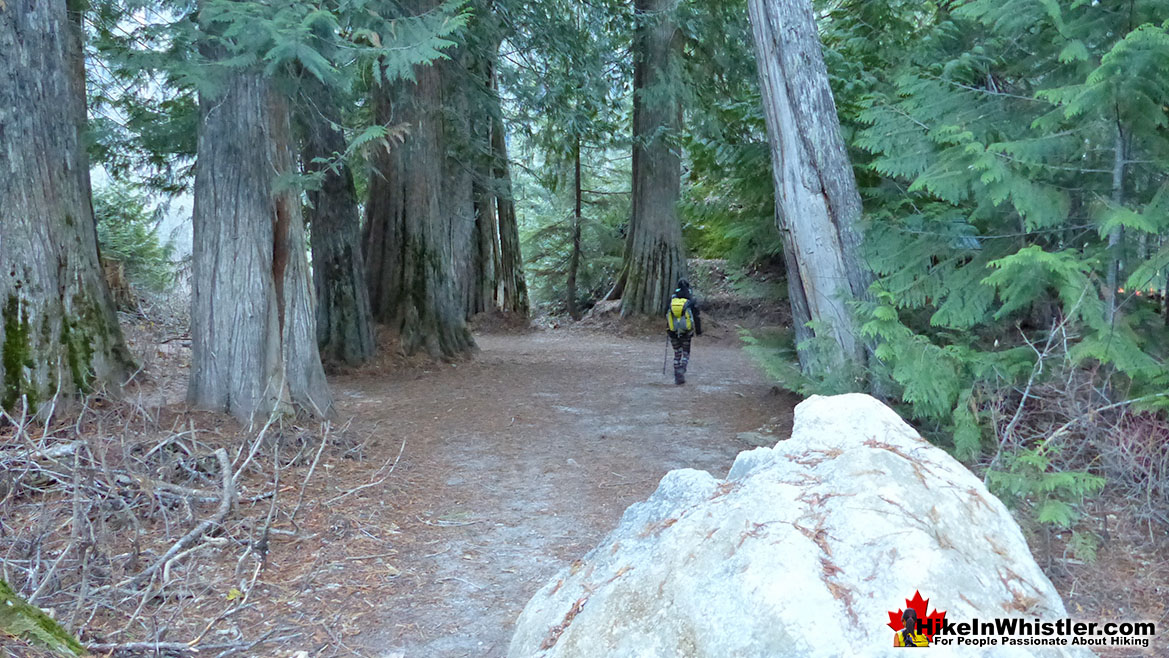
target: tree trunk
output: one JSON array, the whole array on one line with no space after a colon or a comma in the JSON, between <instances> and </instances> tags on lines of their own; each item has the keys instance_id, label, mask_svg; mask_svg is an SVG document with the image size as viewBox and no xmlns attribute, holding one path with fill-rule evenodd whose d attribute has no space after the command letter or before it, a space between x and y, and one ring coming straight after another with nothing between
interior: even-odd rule
<instances>
[{"instance_id":1,"label":"tree trunk","mask_svg":"<svg viewBox=\"0 0 1169 658\"><path fill-rule=\"evenodd\" d=\"M861 201L842 139L810 0L748 0L756 47L763 102L771 145L778 225L785 247L785 264L787 269L801 365L805 372L822 375L844 366L859 369L865 365L867 350L848 302L865 297L872 278L861 259ZM805 339L814 336L834 339L837 349L812 351Z\"/></svg>"},{"instance_id":2,"label":"tree trunk","mask_svg":"<svg viewBox=\"0 0 1169 658\"><path fill-rule=\"evenodd\" d=\"M405 125L409 132L402 143L378 151L373 160L370 180L365 247L371 306L375 318L398 331L404 353L410 354L422 349L435 358L453 357L474 349L474 343L466 323L466 313L456 296L456 282L450 245L451 217L443 215L439 195L443 193L445 150L442 143L441 113L442 82L436 66L418 66L414 68L415 80L395 83L391 89L375 89L377 119L385 125Z\"/></svg>"},{"instance_id":3,"label":"tree trunk","mask_svg":"<svg viewBox=\"0 0 1169 658\"><path fill-rule=\"evenodd\" d=\"M358 365L372 357L376 348L372 326L364 260L362 253L359 214L353 178L347 164L339 158L346 150L346 142L340 127L341 116L334 98L321 85L309 85L315 96L301 113L305 136L303 165L308 172L320 172L322 176L319 189L308 192L314 287L317 301L316 314L317 341L322 360L327 363ZM327 160L328 164L314 161L319 159Z\"/></svg>"},{"instance_id":4,"label":"tree trunk","mask_svg":"<svg viewBox=\"0 0 1169 658\"><path fill-rule=\"evenodd\" d=\"M64 2L8 2L0 13L0 153L0 408L20 412L24 396L32 412L59 392L66 397L101 389L116 394L126 379L131 362L99 264L88 164L82 135L86 117L81 35Z\"/></svg>"},{"instance_id":5,"label":"tree trunk","mask_svg":"<svg viewBox=\"0 0 1169 658\"><path fill-rule=\"evenodd\" d=\"M1124 227L1118 224L1109 231L1108 250L1108 267L1106 276L1105 295L1107 321L1111 324L1114 319L1117 305L1116 298L1119 286L1120 265L1122 257L1124 237ZM1118 122L1116 129L1111 199L1114 206L1121 207L1124 202L1124 187L1127 159L1124 134Z\"/></svg>"},{"instance_id":6,"label":"tree trunk","mask_svg":"<svg viewBox=\"0 0 1169 658\"><path fill-rule=\"evenodd\" d=\"M193 252L192 359L188 397L193 406L226 411L245 422L278 409L304 411L320 416L330 413L332 402L318 352L300 203L296 191L275 189L276 177L293 173L288 108L260 74L246 71L233 74L225 81L220 96L200 98L202 113L194 187Z\"/></svg>"},{"instance_id":7,"label":"tree trunk","mask_svg":"<svg viewBox=\"0 0 1169 658\"><path fill-rule=\"evenodd\" d=\"M577 304L577 280L581 251L582 192L581 175L581 158L580 139L577 135L574 145L574 182L575 202L572 220L572 244L566 285L567 289L567 303L568 311L573 320L579 320L581 316Z\"/></svg>"},{"instance_id":8,"label":"tree trunk","mask_svg":"<svg viewBox=\"0 0 1169 658\"><path fill-rule=\"evenodd\" d=\"M529 298L524 274L518 226L510 175L510 167L506 142L506 135L501 113L494 113L491 139L494 165L494 181L497 204L497 215L500 249L500 267L498 277L497 303L501 310L527 316L530 309ZM498 103L498 82L493 78L493 99Z\"/></svg>"},{"instance_id":9,"label":"tree trunk","mask_svg":"<svg viewBox=\"0 0 1169 658\"><path fill-rule=\"evenodd\" d=\"M494 79L497 54L500 43L501 27L497 25L486 25L481 29L496 36L482 47L487 54L474 60L472 73L481 101L474 111L471 139L473 146L469 161L473 163L472 184L475 224L472 250L473 270L471 279L470 314L500 310L503 304L498 297L501 286L502 261L497 204L497 190L492 136L495 130L495 117L500 111L499 100L494 87Z\"/></svg>"},{"instance_id":10,"label":"tree trunk","mask_svg":"<svg viewBox=\"0 0 1169 658\"><path fill-rule=\"evenodd\" d=\"M500 305L496 298L500 281L501 261L497 204L494 181L494 172L491 154L491 136L493 120L488 116L476 122L475 140L485 152L475 157L475 170L473 176L473 193L475 217L474 242L472 251L473 263L471 305L468 311L472 314L497 310Z\"/></svg>"},{"instance_id":11,"label":"tree trunk","mask_svg":"<svg viewBox=\"0 0 1169 658\"><path fill-rule=\"evenodd\" d=\"M443 84L441 105L442 115L443 178L440 198L440 215L448 219L451 267L455 277L455 297L466 319L478 311L476 307L478 265L477 261L478 243L474 172L476 152L474 125L478 112L472 105L472 85L476 83L473 71L473 54L465 45L448 52L450 60L435 63Z\"/></svg>"},{"instance_id":12,"label":"tree trunk","mask_svg":"<svg viewBox=\"0 0 1169 658\"><path fill-rule=\"evenodd\" d=\"M673 145L681 125L679 57L679 32L674 20L675 0L634 0L637 23L634 46L633 149L632 212L619 288L622 295L622 315L663 313L676 280L685 274L681 226L677 211L680 189L681 163L677 147Z\"/></svg>"}]
</instances>

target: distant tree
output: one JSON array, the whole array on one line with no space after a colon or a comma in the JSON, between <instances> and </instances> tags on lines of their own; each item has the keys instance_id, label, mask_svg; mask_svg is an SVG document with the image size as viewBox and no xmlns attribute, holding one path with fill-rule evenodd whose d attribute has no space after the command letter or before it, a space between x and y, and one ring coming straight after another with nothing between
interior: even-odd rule
<instances>
[{"instance_id":1,"label":"distant tree","mask_svg":"<svg viewBox=\"0 0 1169 658\"><path fill-rule=\"evenodd\" d=\"M861 201L842 137L810 0L750 0L749 8L756 46L762 95L771 147L776 203L776 221L783 238L789 292L801 367L808 373L823 376L830 372L852 371L859 377L866 363L866 348L851 302L864 298L872 278L861 258Z\"/></svg>"},{"instance_id":2,"label":"distant tree","mask_svg":"<svg viewBox=\"0 0 1169 658\"><path fill-rule=\"evenodd\" d=\"M158 293L166 290L174 281L173 245L159 236L160 211L149 207L149 199L143 192L129 185L116 183L94 191L93 199L99 248L103 262L114 261L122 270L128 283L134 288Z\"/></svg>"},{"instance_id":3,"label":"distant tree","mask_svg":"<svg viewBox=\"0 0 1169 658\"><path fill-rule=\"evenodd\" d=\"M409 354L422 350L435 357L457 356L474 348L463 305L458 300L450 236L452 216L444 213L443 189L446 154L441 113L443 85L441 67L429 64L415 65L411 78L375 88L375 120L382 126L404 126L405 136L401 143L377 152L372 161L366 217L365 247L371 306L375 319L388 325L400 335L402 349ZM403 5L408 15L420 15L437 8L437 2L418 0Z\"/></svg>"},{"instance_id":4,"label":"distant tree","mask_svg":"<svg viewBox=\"0 0 1169 658\"><path fill-rule=\"evenodd\" d=\"M632 210L622 272L611 297L622 299L622 315L657 313L664 310L676 280L686 272L681 226L677 210L680 192L681 162L679 139L681 120L679 51L682 41L675 19L676 0L634 0L636 26L634 40Z\"/></svg>"},{"instance_id":5,"label":"distant tree","mask_svg":"<svg viewBox=\"0 0 1169 658\"><path fill-rule=\"evenodd\" d=\"M59 392L68 396L100 389L115 393L125 381L131 362L99 264L87 155L84 148L85 77L81 46L80 15L62 2L14 2L0 8L0 148L0 404L0 408L12 412L22 409L22 397L34 411Z\"/></svg>"},{"instance_id":6,"label":"distant tree","mask_svg":"<svg viewBox=\"0 0 1169 658\"><path fill-rule=\"evenodd\" d=\"M358 365L372 357L376 349L361 242L360 216L353 176L345 157L348 152L340 107L335 91L309 77L302 85L297 114L303 133L302 161L307 174L317 177L309 183L308 213L316 305L317 340L322 359L327 363Z\"/></svg>"},{"instance_id":7,"label":"distant tree","mask_svg":"<svg viewBox=\"0 0 1169 658\"><path fill-rule=\"evenodd\" d=\"M470 5L474 16L450 60L439 65L443 82L443 139L446 151L442 213L451 219L451 249L457 285L456 294L468 317L481 312L500 311L528 314L528 302L511 187L510 164L507 159L506 136L498 84L499 49L508 32L500 13L507 10L500 2L481 0Z\"/></svg>"}]
</instances>

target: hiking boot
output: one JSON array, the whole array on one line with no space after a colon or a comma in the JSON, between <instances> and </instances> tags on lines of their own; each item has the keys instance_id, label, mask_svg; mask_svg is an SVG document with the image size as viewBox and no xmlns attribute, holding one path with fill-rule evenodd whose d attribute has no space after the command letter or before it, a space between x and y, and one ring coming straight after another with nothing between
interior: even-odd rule
<instances>
[{"instance_id":1,"label":"hiking boot","mask_svg":"<svg viewBox=\"0 0 1169 658\"><path fill-rule=\"evenodd\" d=\"M685 383L685 377L684 370L680 369L675 369L674 376L674 380L676 385L681 385Z\"/></svg>"}]
</instances>

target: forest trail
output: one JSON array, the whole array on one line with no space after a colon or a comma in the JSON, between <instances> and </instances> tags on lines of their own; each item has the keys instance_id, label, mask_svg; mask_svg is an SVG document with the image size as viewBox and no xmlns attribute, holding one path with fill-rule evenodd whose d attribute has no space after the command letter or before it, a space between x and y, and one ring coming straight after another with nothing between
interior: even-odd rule
<instances>
[{"instance_id":1,"label":"forest trail","mask_svg":"<svg viewBox=\"0 0 1169 658\"><path fill-rule=\"evenodd\" d=\"M745 446L735 435L777 420L785 433L790 427L793 399L774 391L733 339L696 339L688 384L676 387L662 372L664 339L628 338L590 332L563 330L516 335L479 335L480 353L470 362L432 366L393 378L369 373L333 379L342 417L354 416L357 431L377 428L362 471L402 455L383 485L367 488L320 512L337 517L326 525L343 541L324 546L333 574L307 577L319 590L338 589L327 580L340 581L348 594L337 598L333 640L362 655L401 658L505 655L514 621L532 594L558 570L586 552L613 528L626 507L649 496L667 470L691 467L722 475ZM354 467L339 464L334 477Z\"/></svg>"}]
</instances>

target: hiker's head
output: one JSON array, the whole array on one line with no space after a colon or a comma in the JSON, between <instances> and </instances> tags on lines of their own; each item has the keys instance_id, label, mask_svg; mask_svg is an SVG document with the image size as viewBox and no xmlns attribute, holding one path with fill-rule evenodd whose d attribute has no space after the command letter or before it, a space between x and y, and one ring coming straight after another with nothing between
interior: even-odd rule
<instances>
[{"instance_id":1,"label":"hiker's head","mask_svg":"<svg viewBox=\"0 0 1169 658\"><path fill-rule=\"evenodd\" d=\"M676 297L684 297L689 298L691 295L690 285L687 279L684 278L680 278L677 283L674 293Z\"/></svg>"},{"instance_id":2,"label":"hiker's head","mask_svg":"<svg viewBox=\"0 0 1169 658\"><path fill-rule=\"evenodd\" d=\"M916 610L909 608L902 613L902 620L906 629L911 633L918 633L918 620Z\"/></svg>"}]
</instances>

